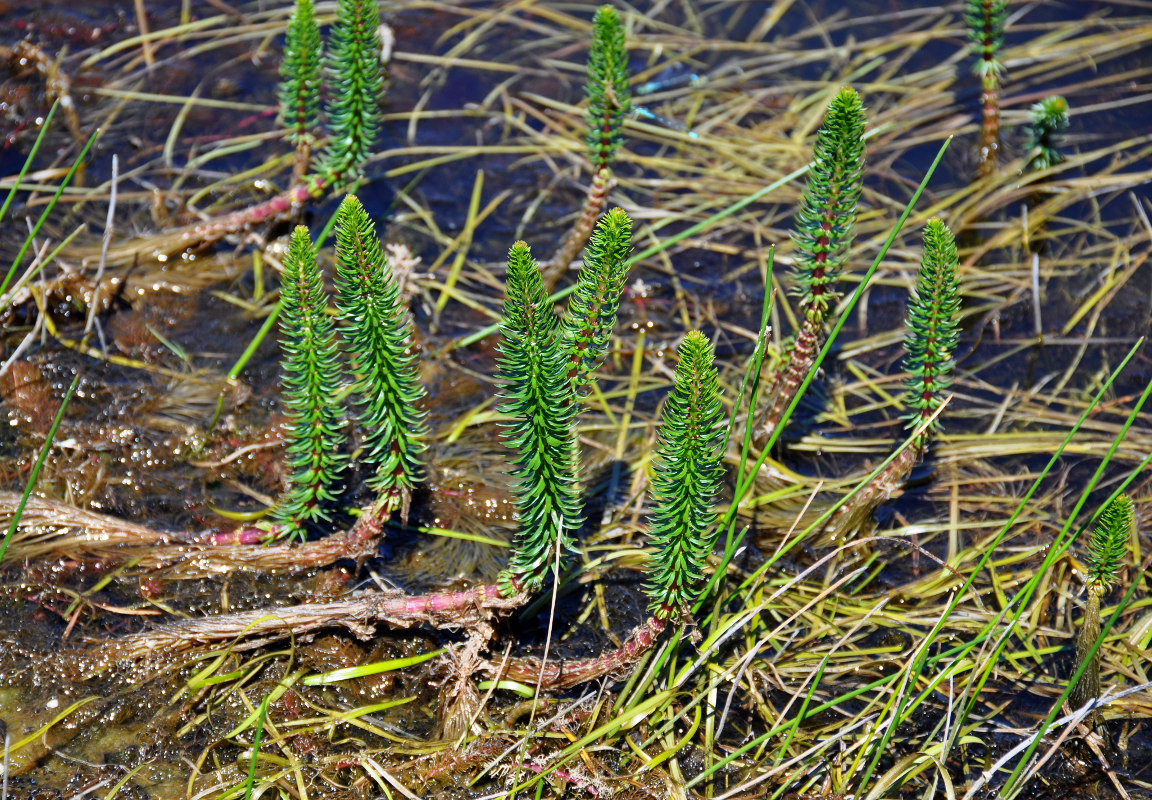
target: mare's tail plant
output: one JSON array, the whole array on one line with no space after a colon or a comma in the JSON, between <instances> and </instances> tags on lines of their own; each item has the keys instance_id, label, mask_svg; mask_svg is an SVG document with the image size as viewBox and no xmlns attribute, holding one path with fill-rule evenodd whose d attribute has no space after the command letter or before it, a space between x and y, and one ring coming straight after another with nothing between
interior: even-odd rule
<instances>
[{"instance_id":1,"label":"mare's tail plant","mask_svg":"<svg viewBox=\"0 0 1152 800\"><path fill-rule=\"evenodd\" d=\"M345 465L345 459L337 452L346 434L340 407L336 399L341 385L334 326L326 314L327 297L307 228L299 225L293 233L285 260L281 294L284 310L280 318L283 352L284 407L291 421L287 433L288 464L291 469L288 488L278 501L272 516L279 536L304 538L306 523L329 519L328 505L334 498L332 487Z\"/></svg>"},{"instance_id":2,"label":"mare's tail plant","mask_svg":"<svg viewBox=\"0 0 1152 800\"><path fill-rule=\"evenodd\" d=\"M602 5L593 19L591 42L587 61L586 98L586 128L585 139L592 168L592 181L580 216L545 271L545 286L554 287L587 240L595 222L602 213L614 184L611 169L617 151L623 140L623 123L632 110L627 55L624 32L618 12L609 5Z\"/></svg>"},{"instance_id":3,"label":"mare's tail plant","mask_svg":"<svg viewBox=\"0 0 1152 800\"><path fill-rule=\"evenodd\" d=\"M654 510L649 520L649 533L658 551L646 589L653 618L660 623L672 622L688 614L696 598L707 558L712 551L716 533L714 503L722 475L720 459L723 448L722 410L711 344L701 332L689 332L680 348L674 387L667 399L662 413L656 452L653 457L651 496Z\"/></svg>"},{"instance_id":4,"label":"mare's tail plant","mask_svg":"<svg viewBox=\"0 0 1152 800\"><path fill-rule=\"evenodd\" d=\"M687 617L699 594L705 565L716 539L714 503L720 484L725 433L712 345L701 332L691 331L680 346L674 385L663 410L652 467L651 500L653 511L649 518L649 533L657 549L645 587L651 615L630 635L621 647L591 660L547 663L543 671L543 684L549 688L564 688L626 669L655 642L665 628ZM533 659L512 659L503 674L515 679L535 681L540 674L540 662Z\"/></svg>"},{"instance_id":5,"label":"mare's tail plant","mask_svg":"<svg viewBox=\"0 0 1152 800\"><path fill-rule=\"evenodd\" d=\"M546 292L537 265L525 243L519 241L509 251L498 377L504 387L500 410L510 417L504 439L513 453L514 503L520 520L508 568L500 575L499 584L504 595L537 591L554 559L574 550L572 535L580 526L582 511L578 491L575 388L569 376L569 363L562 348L558 322Z\"/></svg>"},{"instance_id":6,"label":"mare's tail plant","mask_svg":"<svg viewBox=\"0 0 1152 800\"><path fill-rule=\"evenodd\" d=\"M841 273L851 243L862 182L864 155L863 138L866 120L860 98L852 88L846 87L839 91L830 104L816 139L813 161L792 236L796 247L793 271L794 291L800 298L799 309L800 325L768 392L768 405L756 427L755 442L759 447L769 439L778 421L805 377L820 346L826 322L840 294L833 288Z\"/></svg>"},{"instance_id":7,"label":"mare's tail plant","mask_svg":"<svg viewBox=\"0 0 1152 800\"><path fill-rule=\"evenodd\" d=\"M1064 158L1058 149L1061 137L1069 126L1068 105L1062 96L1051 96L1040 101L1032 106L1028 148L1030 156L1027 167L1028 171L1042 171L1063 162Z\"/></svg>"},{"instance_id":8,"label":"mare's tail plant","mask_svg":"<svg viewBox=\"0 0 1152 800\"><path fill-rule=\"evenodd\" d=\"M319 167L320 181L332 186L356 176L370 153L378 134L380 122L380 100L383 94L383 76L381 71L379 30L380 20L377 0L338 0L336 25L332 29L326 66L330 76L328 91L329 102L326 109L331 134Z\"/></svg>"},{"instance_id":9,"label":"mare's tail plant","mask_svg":"<svg viewBox=\"0 0 1152 800\"><path fill-rule=\"evenodd\" d=\"M624 211L618 208L610 211L600 220L590 239L586 252L584 265L578 274L576 288L561 322L561 344L569 375L578 398L584 395L605 355L613 331L628 268L627 260L631 246L631 221Z\"/></svg>"},{"instance_id":10,"label":"mare's tail plant","mask_svg":"<svg viewBox=\"0 0 1152 800\"><path fill-rule=\"evenodd\" d=\"M1100 653L1096 643L1101 631L1100 610L1102 597L1116 581L1128 543L1133 516L1132 501L1125 495L1121 494L1109 504L1101 515L1089 542L1087 562L1087 598L1085 612L1077 640L1076 651L1076 668L1086 665L1069 696L1069 705L1076 710L1100 695Z\"/></svg>"},{"instance_id":11,"label":"mare's tail plant","mask_svg":"<svg viewBox=\"0 0 1152 800\"><path fill-rule=\"evenodd\" d=\"M316 21L312 0L297 0L296 7L289 21L280 72L281 78L278 93L280 109L278 119L280 125L286 129L288 139L297 147L296 179L303 177L308 165L317 127L320 102L322 45L319 29Z\"/></svg>"},{"instance_id":12,"label":"mare's tail plant","mask_svg":"<svg viewBox=\"0 0 1152 800\"><path fill-rule=\"evenodd\" d=\"M356 196L347 196L336 214L336 268L337 302L356 392L360 396L362 426L367 432L363 445L362 463L375 469L367 484L379 497L372 513L385 518L398 506L404 519L407 515L411 490L424 477L421 460L427 428L420 403L425 393L417 378L415 355L411 350L412 328L407 312L399 303L397 288L370 219Z\"/></svg>"},{"instance_id":13,"label":"mare's tail plant","mask_svg":"<svg viewBox=\"0 0 1152 800\"><path fill-rule=\"evenodd\" d=\"M1004 69L998 55L1003 42L1004 24L1006 13L1006 0L966 0L965 16L971 52L977 59L973 69L980 79L982 116L977 175L981 179L995 172L1000 144L1000 101L1001 79Z\"/></svg>"},{"instance_id":14,"label":"mare's tail plant","mask_svg":"<svg viewBox=\"0 0 1152 800\"><path fill-rule=\"evenodd\" d=\"M602 5L593 19L593 31L587 63L586 97L587 101L586 120L587 127L586 140L596 173L612 167L616 152L623 140L623 121L631 111L628 64L624 32L618 12L611 5Z\"/></svg>"},{"instance_id":15,"label":"mare's tail plant","mask_svg":"<svg viewBox=\"0 0 1152 800\"><path fill-rule=\"evenodd\" d=\"M579 289L561 323L547 299L536 265L524 243L516 243L509 255L499 378L505 386L501 410L511 417L505 437L512 454L516 506L520 522L510 562L496 585L475 587L466 591L384 599L376 609L387 622L398 625L432 621L455 626L478 609L510 609L539 587L555 558L573 550L572 535L581 524L575 420L578 399L603 357L614 326L630 248L631 222L618 208L604 217L594 235L589 258L579 277ZM363 459L377 468L368 484L380 494L375 507L365 510L356 528L371 534L397 505L404 514L410 488L423 477L420 459L427 424L417 406L424 393L417 381L413 357L408 351L411 327L399 303L371 223L358 200L349 195L338 210L336 225L338 308L366 430ZM294 331L303 323L295 303L285 309L285 325ZM317 277L312 308L323 308L323 290ZM292 240L298 248L311 247L305 231ZM291 262L315 264L310 249L306 257ZM342 441L338 436L324 452L329 454ZM288 504L275 517L287 518Z\"/></svg>"},{"instance_id":16,"label":"mare's tail plant","mask_svg":"<svg viewBox=\"0 0 1152 800\"><path fill-rule=\"evenodd\" d=\"M938 413L950 384L959 332L956 316L961 304L957 274L958 257L953 234L939 219L932 218L924 229L922 260L915 289L908 303L906 323L904 368L907 373L903 398L907 408L906 427L913 437L911 442L878 474L837 511L829 526L832 533L843 534L898 490L905 478L927 450L932 434L941 429Z\"/></svg>"},{"instance_id":17,"label":"mare's tail plant","mask_svg":"<svg viewBox=\"0 0 1152 800\"><path fill-rule=\"evenodd\" d=\"M931 434L939 430L941 421L933 417L943 401L943 394L951 385L951 376L959 333L956 315L960 306L959 282L957 276L958 256L953 235L947 226L936 217L927 222L923 235L923 253L916 286L908 304L905 341L906 356L904 366L908 376L905 386L904 399L909 411L906 417L906 429L917 434L910 450L914 450L917 457L926 450Z\"/></svg>"}]
</instances>

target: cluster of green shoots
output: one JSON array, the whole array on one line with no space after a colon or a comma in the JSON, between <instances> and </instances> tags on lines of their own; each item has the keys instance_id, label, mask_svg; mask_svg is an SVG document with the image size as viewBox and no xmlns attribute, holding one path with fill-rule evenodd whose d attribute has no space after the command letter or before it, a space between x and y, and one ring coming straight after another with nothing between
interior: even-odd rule
<instances>
[{"instance_id":1,"label":"cluster of green shoots","mask_svg":"<svg viewBox=\"0 0 1152 800\"><path fill-rule=\"evenodd\" d=\"M491 596L511 598L537 593L550 572L560 572L583 524L578 425L580 406L607 351L630 261L632 221L616 208L597 220L567 309L558 317L546 291L539 266L524 241L514 244L508 255L497 374L517 526L508 563L496 586L456 599L482 601ZM681 342L673 387L663 409L652 466L648 529L654 548L645 589L651 616L618 653L569 669L570 675L603 675L652 642L670 623L686 618L697 601L718 532L714 503L724 477L721 459L727 444L713 349L705 334L692 330ZM364 449L378 463L374 488L385 493L410 486L418 474L422 417L415 407L421 394L404 350L407 334L393 289L377 280L383 264L372 229L355 198L347 199L337 217L338 315L363 408L363 423L375 436ZM332 498L329 488L344 463L334 456L342 447L341 415L329 405L341 393L335 333L323 313L326 302L306 231L297 229L285 272L285 369L293 427L294 486L277 517L287 526ZM817 138L815 158L797 222L795 279L804 310L805 327L796 338L818 340L837 294L835 283L847 260L860 190L865 122L859 97L849 88L835 95ZM914 458L924 452L949 380L957 334L955 314L959 306L955 247L949 230L937 219L925 228L924 258L908 314L906 403L915 437ZM780 374L810 367L796 344Z\"/></svg>"},{"instance_id":2,"label":"cluster of green shoots","mask_svg":"<svg viewBox=\"0 0 1152 800\"><path fill-rule=\"evenodd\" d=\"M300 535L306 524L327 519L337 494L334 489L347 462L343 408L338 404L343 382L338 343L343 343L367 438L362 459L376 468L369 485L382 497L378 507L392 509L399 493L409 491L420 474L419 456L425 431L411 354L405 354L410 332L372 226L357 199L348 197L336 216L336 276L339 335L326 312L327 296L306 229L296 228L285 264L282 319L285 407L291 420L287 449L292 476L273 516L286 534ZM518 524L508 565L497 584L503 597L538 591L548 573L572 552L583 517L577 420L581 398L586 396L611 339L628 268L632 224L625 212L614 208L595 223L567 310L558 318L548 298L540 269L526 243L516 242L508 255L497 379L502 388L499 409L507 419L505 434ZM652 535L658 552L647 590L658 626L689 611L714 541L712 502L719 488L722 433L718 383L711 346L704 334L692 331L682 343L674 388L666 404L654 461ZM618 14L606 5L596 15L589 62L587 143L598 173L607 170L622 139L622 124L629 108L624 40ZM287 63L294 78L282 88L282 103L296 141L306 141L316 106L307 95L316 82L315 62L305 57L318 39L306 0L301 0L290 29ZM325 163L338 163L338 155L329 154Z\"/></svg>"},{"instance_id":3,"label":"cluster of green shoots","mask_svg":"<svg viewBox=\"0 0 1152 800\"><path fill-rule=\"evenodd\" d=\"M406 508L410 492L422 474L420 458L427 429L418 403L424 394L417 380L408 314L399 304L397 289L369 217L355 196L346 197L336 215L336 275L339 334L327 312L328 297L307 228L296 227L284 263L281 318L285 409L290 420L286 438L290 475L288 487L272 513L280 536L304 537L306 525L328 519L339 494L335 489L348 460L340 451L347 437L345 411L340 401L344 371L349 373L365 437L360 461L373 472L367 483L379 498L371 513L386 514L397 507ZM348 358L341 364L338 344L342 344Z\"/></svg>"},{"instance_id":4,"label":"cluster of green shoots","mask_svg":"<svg viewBox=\"0 0 1152 800\"><path fill-rule=\"evenodd\" d=\"M832 99L816 138L806 186L791 235L794 243L792 290L798 298L799 329L786 343L780 364L769 384L768 399L757 420L753 441L762 448L774 441L778 424L808 379L826 337L825 328L841 294L838 285L849 259L863 176L866 117L860 98L852 88L842 88ZM956 317L960 304L956 247L951 233L941 220L931 219L923 233L923 254L917 282L908 304L904 366L908 374L904 396L911 442L891 463L837 512L836 520L857 519L871 513L875 505L894 492L927 449L931 435L940 428L938 413L950 384L954 352L958 336Z\"/></svg>"},{"instance_id":5,"label":"cluster of green shoots","mask_svg":"<svg viewBox=\"0 0 1152 800\"><path fill-rule=\"evenodd\" d=\"M286 406L292 421L288 449L292 471L291 487L277 507L275 518L285 531L298 535L305 524L325 519L347 459L342 407L341 345L367 435L362 458L376 470L368 485L381 496L376 508L391 511L419 478L424 420L408 341L410 332L370 222L356 198L348 197L337 214L336 275L339 334L326 314L327 298L306 229L297 228L285 265L283 330ZM583 524L579 435L579 408L607 352L630 262L632 222L616 208L596 220L568 307L558 317L539 266L524 241L515 243L508 253L497 375L517 526L508 563L491 595L509 599L538 592L550 572L559 573ZM687 617L697 600L718 532L713 505L723 479L721 458L727 444L713 349L704 333L692 330L681 342L673 387L663 409L651 473L649 533L655 548L645 589L651 615L637 637L644 647L671 622ZM795 226L794 288L799 298L802 323L775 378L769 425L774 425L811 367L839 293L837 283L847 264L861 190L866 119L859 95L847 87L834 95L815 142L814 159ZM904 473L924 451L950 379L959 302L955 245L946 226L935 218L925 228L923 261L908 313L906 406L914 439ZM619 145L628 106L623 33L617 13L605 5L596 15L589 63L587 140L593 165L604 173ZM615 657L598 659L608 669L620 661ZM486 589L468 597L484 602Z\"/></svg>"},{"instance_id":6,"label":"cluster of green shoots","mask_svg":"<svg viewBox=\"0 0 1152 800\"><path fill-rule=\"evenodd\" d=\"M287 29L279 90L280 120L298 151L298 171L312 170L314 174L305 182L316 194L356 175L369 155L378 134L383 81L380 65L379 10L375 0L338 0L335 23L331 31L325 53L311 0L298 0ZM323 110L327 125L327 145L318 159L310 159L311 148L320 140L321 94L326 98Z\"/></svg>"}]
</instances>

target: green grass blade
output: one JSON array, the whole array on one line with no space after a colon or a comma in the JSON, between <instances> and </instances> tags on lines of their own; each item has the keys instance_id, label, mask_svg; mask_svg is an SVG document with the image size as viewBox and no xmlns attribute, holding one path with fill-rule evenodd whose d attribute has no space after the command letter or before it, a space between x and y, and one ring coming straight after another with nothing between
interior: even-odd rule
<instances>
[{"instance_id":1,"label":"green grass blade","mask_svg":"<svg viewBox=\"0 0 1152 800\"><path fill-rule=\"evenodd\" d=\"M79 383L80 377L77 373L74 377L48 432L46 440L33 466L27 483L9 524L8 529L0 546L0 563L2 563L10 542L16 531L29 498L34 489L41 470L49 452L62 419Z\"/></svg>"},{"instance_id":2,"label":"green grass blade","mask_svg":"<svg viewBox=\"0 0 1152 800\"><path fill-rule=\"evenodd\" d=\"M50 202L46 206L21 247L0 286L0 297L6 291L36 235L54 208L64 190L71 181L80 165L84 160L100 132L98 128L92 134L79 155L58 187Z\"/></svg>"}]
</instances>

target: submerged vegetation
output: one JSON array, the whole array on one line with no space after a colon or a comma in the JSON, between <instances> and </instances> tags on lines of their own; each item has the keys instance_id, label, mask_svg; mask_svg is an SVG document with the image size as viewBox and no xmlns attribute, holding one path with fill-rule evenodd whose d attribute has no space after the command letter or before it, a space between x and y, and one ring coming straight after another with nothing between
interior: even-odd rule
<instances>
[{"instance_id":1,"label":"submerged vegetation","mask_svg":"<svg viewBox=\"0 0 1152 800\"><path fill-rule=\"evenodd\" d=\"M557 797L980 798L1149 797L1148 562L1152 421L1146 344L1152 125L1117 130L1152 70L1152 25L1123 6L1061 22L1049 7L978 1L812 20L800 6L706 2L648 7L470 2L435 6L354 0L168 8L144 0L97 29L55 8L17 17L24 42L1 42L13 132L3 180L0 392L9 423L0 439L0 720L7 796L196 797ZM20 115L44 118L37 137L23 136Z\"/></svg>"}]
</instances>

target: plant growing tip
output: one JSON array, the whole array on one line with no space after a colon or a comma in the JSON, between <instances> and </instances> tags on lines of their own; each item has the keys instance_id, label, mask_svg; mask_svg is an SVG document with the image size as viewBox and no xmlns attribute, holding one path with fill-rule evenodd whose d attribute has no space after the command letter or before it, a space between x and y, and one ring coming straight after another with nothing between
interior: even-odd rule
<instances>
[{"instance_id":1,"label":"plant growing tip","mask_svg":"<svg viewBox=\"0 0 1152 800\"><path fill-rule=\"evenodd\" d=\"M675 372L675 384L665 403L659 428L657 449L653 457L651 493L654 510L649 520L649 535L657 548L650 580L645 586L653 616L665 623L689 612L695 600L707 558L712 551L715 538L713 504L720 485L724 431L717 376L711 344L701 332L693 331L688 334L678 351L680 359Z\"/></svg>"},{"instance_id":2,"label":"plant growing tip","mask_svg":"<svg viewBox=\"0 0 1152 800\"><path fill-rule=\"evenodd\" d=\"M320 100L322 45L319 29L316 22L312 0L298 0L288 25L280 71L281 76L278 94L280 108L278 121L287 131L289 140L298 147L307 147L313 140L317 123Z\"/></svg>"},{"instance_id":3,"label":"plant growing tip","mask_svg":"<svg viewBox=\"0 0 1152 800\"><path fill-rule=\"evenodd\" d=\"M631 247L632 222L622 209L613 209L600 220L591 236L585 255L584 264L578 275L576 289L561 322L561 340L569 376L579 397L586 391L604 357L614 328L622 292L628 272L627 260Z\"/></svg>"},{"instance_id":4,"label":"plant growing tip","mask_svg":"<svg viewBox=\"0 0 1152 800\"><path fill-rule=\"evenodd\" d=\"M1097 586L1103 591L1107 591L1116 582L1128 543L1133 517L1133 503L1127 495L1121 494L1109 504L1101 515L1088 544L1089 551L1087 577L1089 587Z\"/></svg>"},{"instance_id":5,"label":"plant growing tip","mask_svg":"<svg viewBox=\"0 0 1152 800\"><path fill-rule=\"evenodd\" d=\"M1132 501L1122 493L1106 507L1099 519L1088 544L1087 567L1087 595L1085 612L1077 639L1076 652L1076 671L1085 665L1080 677L1069 695L1069 704L1075 710L1100 695L1100 652L1097 643L1101 633L1100 608L1102 597L1116 581L1128 544L1133 518Z\"/></svg>"},{"instance_id":6,"label":"plant growing tip","mask_svg":"<svg viewBox=\"0 0 1152 800\"><path fill-rule=\"evenodd\" d=\"M1031 154L1027 169L1034 171L1044 170L1063 162L1064 158L1057 148L1064 133L1069 125L1069 111L1067 102L1062 96L1052 96L1032 105L1028 149Z\"/></svg>"},{"instance_id":7,"label":"plant growing tip","mask_svg":"<svg viewBox=\"0 0 1152 800\"><path fill-rule=\"evenodd\" d=\"M371 152L379 131L380 119L380 100L383 94L383 77L380 66L379 12L376 0L338 0L335 24L332 29L326 66L330 76L327 113L331 135L320 165L320 173L329 185L355 176Z\"/></svg>"},{"instance_id":8,"label":"plant growing tip","mask_svg":"<svg viewBox=\"0 0 1152 800\"><path fill-rule=\"evenodd\" d=\"M578 494L577 445L575 426L575 395L568 364L561 347L556 318L536 264L525 242L517 242L509 251L497 378L503 386L499 410L510 417L503 437L512 454L514 502L519 521L508 568L500 575L499 584L506 597L522 591L535 592L540 586L553 560L554 547L563 555L575 550L571 534L581 526L581 506Z\"/></svg>"},{"instance_id":9,"label":"plant growing tip","mask_svg":"<svg viewBox=\"0 0 1152 800\"><path fill-rule=\"evenodd\" d=\"M365 431L363 462L375 469L367 483L377 494L381 514L386 515L399 505L405 517L412 488L424 478L420 455L426 449L427 424L420 403L425 394L416 374L415 354L411 351L412 327L407 312L399 303L397 288L372 223L359 200L351 194L341 203L336 216L336 265L337 305L361 410L360 416Z\"/></svg>"},{"instance_id":10,"label":"plant growing tip","mask_svg":"<svg viewBox=\"0 0 1152 800\"><path fill-rule=\"evenodd\" d=\"M347 462L337 451L344 439L344 424L340 407L337 401L340 379L333 322L326 315L327 297L307 228L299 225L293 232L285 261L281 290L283 309L280 319L282 338L283 403L290 422L286 434L288 465L291 471L287 489L278 500L272 516L280 535L304 539L306 523L329 519L327 506L334 498L332 487Z\"/></svg>"},{"instance_id":11,"label":"plant growing tip","mask_svg":"<svg viewBox=\"0 0 1152 800\"><path fill-rule=\"evenodd\" d=\"M959 332L955 317L960 305L959 283L957 276L957 251L952 233L939 219L933 218L926 225L923 236L923 254L916 287L909 301L907 310L904 367L908 374L904 398L909 410L906 427L914 431L933 415L943 402L943 394L951 384L951 375ZM914 448L922 452L931 433L940 429L940 422L937 416L922 433Z\"/></svg>"},{"instance_id":12,"label":"plant growing tip","mask_svg":"<svg viewBox=\"0 0 1152 800\"><path fill-rule=\"evenodd\" d=\"M586 98L587 102L586 121L587 125L586 140L596 172L611 165L623 138L623 121L632 111L627 54L624 32L618 12L611 5L602 5L596 13L592 25L592 36L587 62Z\"/></svg>"}]
</instances>

